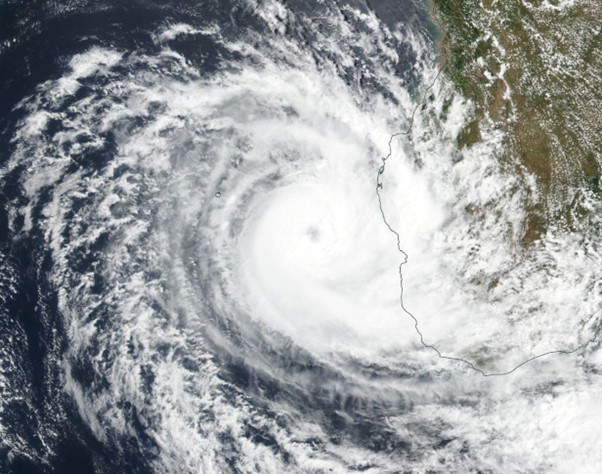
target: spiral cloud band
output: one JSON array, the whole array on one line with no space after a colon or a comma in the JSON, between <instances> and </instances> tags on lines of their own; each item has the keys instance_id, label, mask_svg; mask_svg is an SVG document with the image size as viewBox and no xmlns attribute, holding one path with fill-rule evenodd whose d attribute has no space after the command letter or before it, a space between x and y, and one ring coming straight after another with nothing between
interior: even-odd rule
<instances>
[{"instance_id":1,"label":"spiral cloud band","mask_svg":"<svg viewBox=\"0 0 602 474\"><path fill-rule=\"evenodd\" d=\"M575 422L591 425L590 413L601 413L599 375L586 376L585 358L595 368L602 363L595 339L602 305L602 258L595 232L576 235L556 227L528 250L518 246L527 207L538 191L535 181L495 159L503 138L495 129L485 131L483 143L458 151L454 141L472 109L439 72L432 46L419 22L388 24L372 11L345 4L339 15L303 14L276 0L252 6L256 25L235 37L218 23L163 22L148 29L135 48L103 41L69 56L62 73L44 81L18 103L10 153L0 172L1 181L19 183L9 202L10 233L40 249L33 257L38 270L45 268L65 336L64 346L49 349L49 360L61 368L60 390L67 394L94 440L104 445L127 465L127 451L139 452L144 465L157 472L479 472L543 472L553 463L566 473L586 444L599 463L600 429L594 426L587 438L574 433ZM19 444L19 434L3 433L12 452L45 462L40 449ZM504 378L483 378L478 375L505 372L547 351L574 351L574 355L540 358ZM4 409L22 395L6 375ZM53 451L59 434L38 414L48 427L41 438ZM523 442L525 432L537 433L540 451ZM541 386L552 386L555 395L534 401ZM591 459L580 464L585 473Z\"/></svg>"}]
</instances>

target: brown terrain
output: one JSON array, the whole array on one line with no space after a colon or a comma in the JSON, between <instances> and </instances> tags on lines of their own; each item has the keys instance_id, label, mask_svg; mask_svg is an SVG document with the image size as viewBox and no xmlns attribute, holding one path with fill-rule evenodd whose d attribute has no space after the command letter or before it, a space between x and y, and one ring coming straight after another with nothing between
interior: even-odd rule
<instances>
[{"instance_id":1,"label":"brown terrain","mask_svg":"<svg viewBox=\"0 0 602 474\"><path fill-rule=\"evenodd\" d=\"M517 172L535 176L540 194L529 211L521 242L526 248L541 238L552 224L568 231L578 231L591 225L599 218L600 208L592 209L591 202L602 202L601 176L602 160L602 0L429 0L429 6L441 31L439 42L440 57L446 73L454 82L458 91L475 104L474 117L457 138L459 147L469 147L480 141L482 129L502 128L506 138L504 155L499 158L515 166Z\"/></svg>"}]
</instances>

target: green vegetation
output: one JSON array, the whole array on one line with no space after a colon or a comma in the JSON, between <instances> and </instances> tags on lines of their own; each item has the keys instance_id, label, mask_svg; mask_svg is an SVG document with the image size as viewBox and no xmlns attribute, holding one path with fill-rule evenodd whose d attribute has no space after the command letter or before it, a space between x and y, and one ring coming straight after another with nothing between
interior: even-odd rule
<instances>
[{"instance_id":1,"label":"green vegetation","mask_svg":"<svg viewBox=\"0 0 602 474\"><path fill-rule=\"evenodd\" d=\"M561 219L576 231L581 224L573 218L576 200L582 199L580 190L588 189L599 196L602 170L602 3L598 0L579 0L571 6L562 8L561 2L534 0L481 0L430 0L430 8L443 34L439 38L439 48L446 73L462 94L475 104L474 118L456 138L460 147L469 147L481 140L481 131L491 127L502 128L508 137L505 155L499 158L517 166L517 173L527 172L535 176L543 193L524 226L525 232L524 245L535 242L545 231L552 219ZM556 3L559 8L549 8Z\"/></svg>"}]
</instances>

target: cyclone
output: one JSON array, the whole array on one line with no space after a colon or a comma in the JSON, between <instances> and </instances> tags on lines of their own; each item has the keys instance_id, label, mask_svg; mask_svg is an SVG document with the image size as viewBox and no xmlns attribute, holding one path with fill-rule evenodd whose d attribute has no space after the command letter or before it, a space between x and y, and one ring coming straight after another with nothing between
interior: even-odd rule
<instances>
[{"instance_id":1,"label":"cyclone","mask_svg":"<svg viewBox=\"0 0 602 474\"><path fill-rule=\"evenodd\" d=\"M602 433L591 420L601 414L599 331L602 303L602 260L597 219L580 233L553 224L542 239L526 250L519 246L526 211L541 190L530 173L498 159L505 135L491 126L480 144L461 151L454 139L474 108L445 78L423 5L384 3L377 9L361 2L307 3L269 1L175 9L158 15L105 16L100 9L90 31L68 30L62 44L77 39L14 100L2 123L2 254L3 368L0 374L0 452L7 473L35 467L36 472L493 472L584 472L602 461L597 449ZM20 38L3 46L7 57L31 40ZM595 215L602 203L587 194L584 204ZM588 437L574 434L578 423L591 427ZM521 440L530 432L539 449Z\"/></svg>"}]
</instances>

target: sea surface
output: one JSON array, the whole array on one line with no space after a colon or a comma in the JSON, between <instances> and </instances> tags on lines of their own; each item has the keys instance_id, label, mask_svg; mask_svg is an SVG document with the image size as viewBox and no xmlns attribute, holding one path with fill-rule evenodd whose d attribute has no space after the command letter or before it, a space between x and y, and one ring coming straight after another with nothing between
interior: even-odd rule
<instances>
[{"instance_id":1,"label":"sea surface","mask_svg":"<svg viewBox=\"0 0 602 474\"><path fill-rule=\"evenodd\" d=\"M0 5L0 448L0 471L10 473L347 473L482 473L594 471L600 465L601 363L597 336L602 298L599 243L594 235L574 235L555 228L528 252L518 249L521 221L538 186L495 159L505 139L496 129L485 131L482 143L460 151L455 138L474 110L442 73L434 26L423 3L408 1L266 1L200 2L5 2ZM572 352L540 358L513 371L528 359L554 351Z\"/></svg>"}]
</instances>

